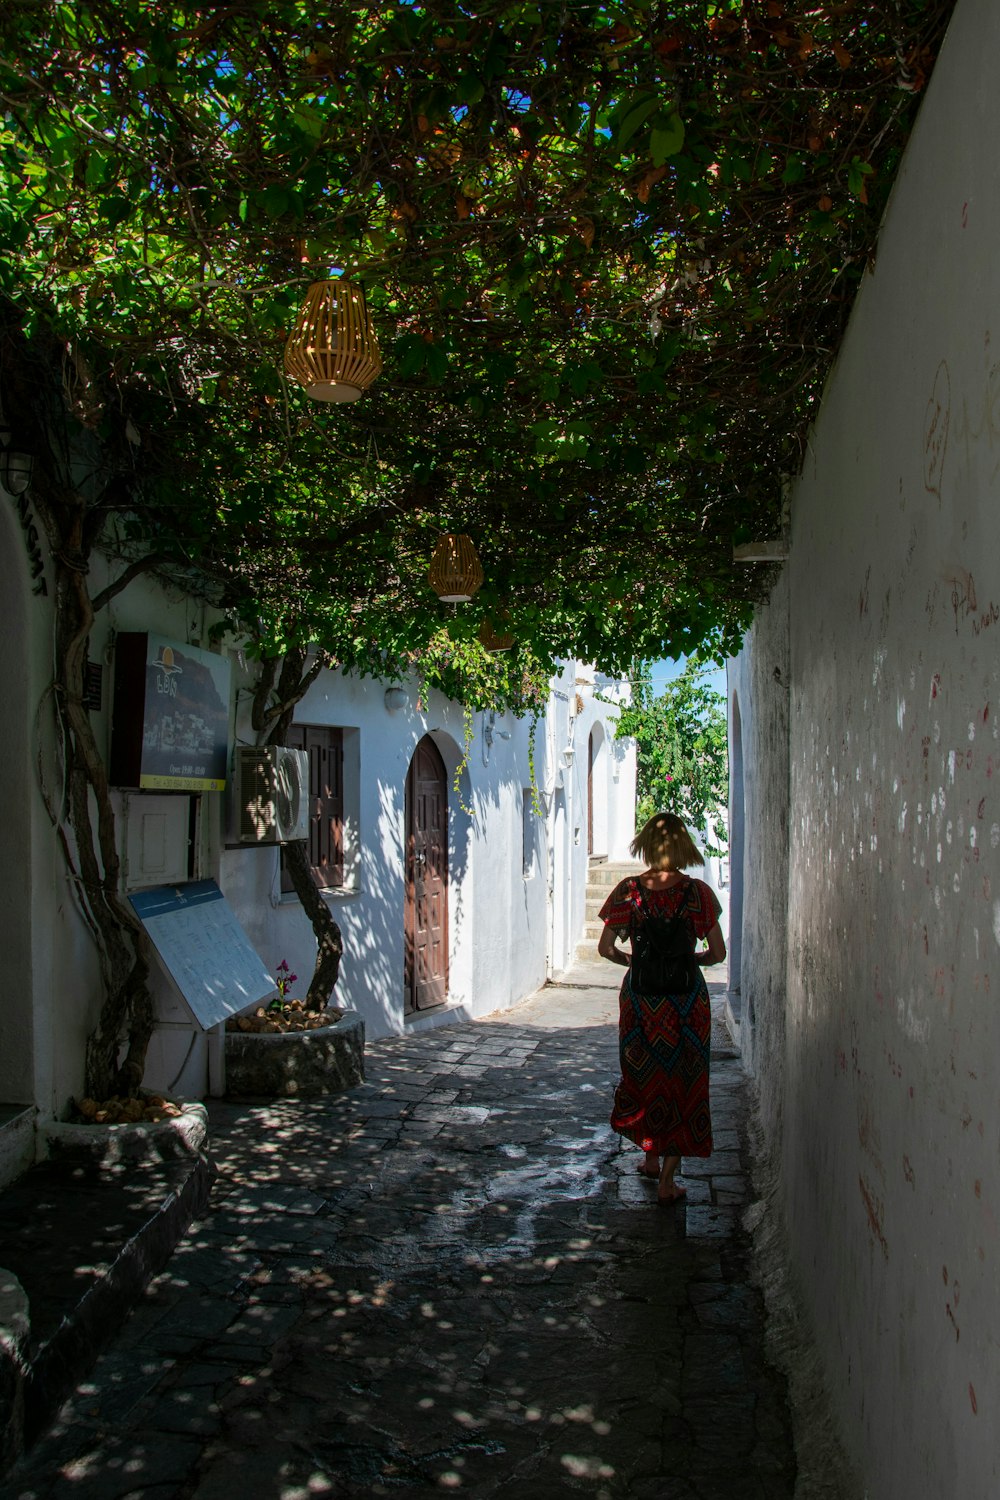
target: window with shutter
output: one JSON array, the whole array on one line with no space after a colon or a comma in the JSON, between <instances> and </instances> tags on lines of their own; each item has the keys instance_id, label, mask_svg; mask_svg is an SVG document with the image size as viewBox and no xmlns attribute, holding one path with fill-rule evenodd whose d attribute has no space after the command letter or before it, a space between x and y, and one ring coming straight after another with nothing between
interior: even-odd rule
<instances>
[{"instance_id":1,"label":"window with shutter","mask_svg":"<svg viewBox=\"0 0 1000 1500\"><path fill-rule=\"evenodd\" d=\"M289 747L305 749L309 763L310 824L309 853L313 877L320 890L344 886L344 757L342 729L328 726L292 725L286 737ZM282 892L292 892L293 888L282 857Z\"/></svg>"}]
</instances>

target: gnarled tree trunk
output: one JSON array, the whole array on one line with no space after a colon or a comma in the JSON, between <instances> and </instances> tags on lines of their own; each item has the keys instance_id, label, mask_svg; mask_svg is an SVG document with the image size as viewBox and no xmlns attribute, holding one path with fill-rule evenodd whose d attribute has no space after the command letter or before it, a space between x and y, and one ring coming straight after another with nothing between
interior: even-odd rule
<instances>
[{"instance_id":1,"label":"gnarled tree trunk","mask_svg":"<svg viewBox=\"0 0 1000 1500\"><path fill-rule=\"evenodd\" d=\"M317 1011L325 1008L337 983L343 950L341 931L313 880L306 841L296 841L284 845L285 866L304 911L309 919L316 939L317 949L314 971L306 997L306 1008ZM296 706L324 665L324 658L317 658L307 669L305 649L300 648L286 652L279 665L276 658L264 659L254 696L252 723L262 743L272 745L283 744Z\"/></svg>"},{"instance_id":2,"label":"gnarled tree trunk","mask_svg":"<svg viewBox=\"0 0 1000 1500\"><path fill-rule=\"evenodd\" d=\"M58 487L50 474L47 485L44 476L33 500L51 538L55 576L55 643L54 696L64 758L65 790L59 809L50 807L79 906L96 945L105 995L97 1024L86 1043L85 1093L100 1099L116 1094L135 1095L142 1081L146 1052L153 1027L153 1005L148 985L150 949L144 929L121 891L115 820L106 771L83 698L84 675L94 611L87 584L88 558L84 500ZM118 1059L127 1038L125 1060Z\"/></svg>"}]
</instances>

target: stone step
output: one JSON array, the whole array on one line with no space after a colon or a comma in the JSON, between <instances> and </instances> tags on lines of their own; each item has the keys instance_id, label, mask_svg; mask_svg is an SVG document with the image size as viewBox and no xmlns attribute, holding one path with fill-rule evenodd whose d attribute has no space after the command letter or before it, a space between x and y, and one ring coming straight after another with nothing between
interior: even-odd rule
<instances>
[{"instance_id":1,"label":"stone step","mask_svg":"<svg viewBox=\"0 0 1000 1500\"><path fill-rule=\"evenodd\" d=\"M608 885L601 885L592 883L588 883L585 889L586 898L590 899L602 901L606 899L610 893L621 880L617 880Z\"/></svg>"},{"instance_id":2,"label":"stone step","mask_svg":"<svg viewBox=\"0 0 1000 1500\"><path fill-rule=\"evenodd\" d=\"M603 931L604 925L597 915L614 887L625 877L639 872L645 866L633 861L592 861L588 868L588 881L585 894L585 920L577 955L578 961L591 961L599 956L597 952L597 943Z\"/></svg>"},{"instance_id":3,"label":"stone step","mask_svg":"<svg viewBox=\"0 0 1000 1500\"><path fill-rule=\"evenodd\" d=\"M597 865L591 864L588 870L588 892L591 887L606 890L612 888L628 875L636 874L645 867L637 862L617 862Z\"/></svg>"}]
</instances>

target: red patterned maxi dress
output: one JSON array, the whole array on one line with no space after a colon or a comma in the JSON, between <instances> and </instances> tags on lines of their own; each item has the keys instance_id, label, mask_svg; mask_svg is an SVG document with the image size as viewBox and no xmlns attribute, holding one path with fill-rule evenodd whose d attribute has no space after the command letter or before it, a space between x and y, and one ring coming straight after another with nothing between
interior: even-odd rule
<instances>
[{"instance_id":1,"label":"red patterned maxi dress","mask_svg":"<svg viewBox=\"0 0 1000 1500\"><path fill-rule=\"evenodd\" d=\"M615 1092L611 1126L646 1151L666 1155L707 1157L713 1152L709 1095L711 1015L707 985L699 968L697 982L689 994L635 995L631 987L631 971L627 970L620 992L619 1042L622 1078ZM638 879L632 876L619 883L601 909L600 918L615 929L620 940L631 937L644 921L643 899L652 913L683 916L694 938L704 938L718 920L721 908L715 893L704 882L688 878L658 890L643 886L640 898Z\"/></svg>"}]
</instances>

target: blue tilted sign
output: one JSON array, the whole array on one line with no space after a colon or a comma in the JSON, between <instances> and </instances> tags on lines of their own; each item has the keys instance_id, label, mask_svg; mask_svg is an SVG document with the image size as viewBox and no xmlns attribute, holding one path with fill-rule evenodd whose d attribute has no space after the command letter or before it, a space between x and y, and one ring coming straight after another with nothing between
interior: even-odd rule
<instances>
[{"instance_id":1,"label":"blue tilted sign","mask_svg":"<svg viewBox=\"0 0 1000 1500\"><path fill-rule=\"evenodd\" d=\"M277 987L215 882L207 880L181 885L160 887L135 893L129 899L166 968L201 1026L206 1029L275 993Z\"/></svg>"}]
</instances>

